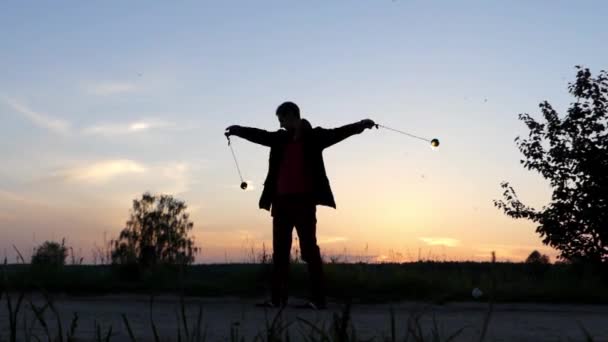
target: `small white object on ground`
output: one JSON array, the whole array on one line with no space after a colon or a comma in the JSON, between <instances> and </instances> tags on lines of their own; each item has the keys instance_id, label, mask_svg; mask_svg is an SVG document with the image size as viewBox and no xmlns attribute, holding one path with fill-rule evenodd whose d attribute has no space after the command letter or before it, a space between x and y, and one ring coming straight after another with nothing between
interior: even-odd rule
<instances>
[{"instance_id":1,"label":"small white object on ground","mask_svg":"<svg viewBox=\"0 0 608 342\"><path fill-rule=\"evenodd\" d=\"M474 288L472 292L472 296L477 299L481 297L483 294L483 292L478 288Z\"/></svg>"}]
</instances>

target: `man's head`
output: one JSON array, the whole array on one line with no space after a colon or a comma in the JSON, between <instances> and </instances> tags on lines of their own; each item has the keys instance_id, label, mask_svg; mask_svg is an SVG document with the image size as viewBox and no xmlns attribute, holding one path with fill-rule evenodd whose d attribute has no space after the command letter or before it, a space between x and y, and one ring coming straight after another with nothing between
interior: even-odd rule
<instances>
[{"instance_id":1,"label":"man's head","mask_svg":"<svg viewBox=\"0 0 608 342\"><path fill-rule=\"evenodd\" d=\"M299 108L295 103L291 102L284 102L276 109L276 114L280 123L280 127L284 128L288 130L295 130L301 122L300 116L300 112Z\"/></svg>"}]
</instances>

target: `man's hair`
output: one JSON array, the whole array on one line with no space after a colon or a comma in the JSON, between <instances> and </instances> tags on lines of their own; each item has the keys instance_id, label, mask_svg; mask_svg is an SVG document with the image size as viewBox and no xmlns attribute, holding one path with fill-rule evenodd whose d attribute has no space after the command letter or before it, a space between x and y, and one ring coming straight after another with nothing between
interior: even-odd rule
<instances>
[{"instance_id":1,"label":"man's hair","mask_svg":"<svg viewBox=\"0 0 608 342\"><path fill-rule=\"evenodd\" d=\"M277 116L282 116L290 113L294 115L299 119L300 117L300 110L298 106L295 103L291 102L284 102L277 108L276 113Z\"/></svg>"}]
</instances>

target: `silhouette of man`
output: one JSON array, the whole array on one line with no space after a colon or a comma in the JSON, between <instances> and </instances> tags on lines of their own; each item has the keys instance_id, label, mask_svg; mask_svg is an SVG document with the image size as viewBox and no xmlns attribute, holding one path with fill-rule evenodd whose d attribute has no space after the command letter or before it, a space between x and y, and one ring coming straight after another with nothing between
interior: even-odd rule
<instances>
[{"instance_id":1,"label":"silhouette of man","mask_svg":"<svg viewBox=\"0 0 608 342\"><path fill-rule=\"evenodd\" d=\"M271 300L260 305L271 307L280 307L287 304L288 292L287 288L292 235L292 231L295 226L299 239L302 259L307 262L311 282L312 298L305 306L314 309L322 309L326 307L325 287L322 259L316 238L316 204L337 208L326 173L322 154L323 150L353 135L375 126L374 121L367 119L333 129L327 129L319 127L313 128L307 120L300 117L299 107L294 102L286 102L277 107L276 114L282 129L272 132L254 128L235 125L226 128L226 136L234 135L264 146L270 147L269 167L262 194L259 203L259 207L270 211L273 218L273 267L271 283Z\"/></svg>"}]
</instances>

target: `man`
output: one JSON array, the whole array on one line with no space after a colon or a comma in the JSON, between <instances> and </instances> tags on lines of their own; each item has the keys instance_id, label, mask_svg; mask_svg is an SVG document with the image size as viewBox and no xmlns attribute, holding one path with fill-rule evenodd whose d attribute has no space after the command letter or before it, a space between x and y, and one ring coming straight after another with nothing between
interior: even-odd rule
<instances>
[{"instance_id":1,"label":"man","mask_svg":"<svg viewBox=\"0 0 608 342\"><path fill-rule=\"evenodd\" d=\"M301 118L298 106L292 102L285 102L277 108L276 113L282 129L272 132L250 127L231 126L226 129L226 136L234 135L258 144L270 147L269 167L259 205L261 209L270 210L273 218L273 268L271 284L272 299L262 305L270 307L280 307L286 305L288 296L287 283L293 227L295 226L299 239L302 259L307 262L311 281L312 299L305 306L315 309L322 309L326 307L325 289L322 259L316 238L316 204L337 208L326 173L322 154L323 150L353 135L375 126L374 122L368 119L341 127L332 129L317 127L313 129L308 121Z\"/></svg>"}]
</instances>

